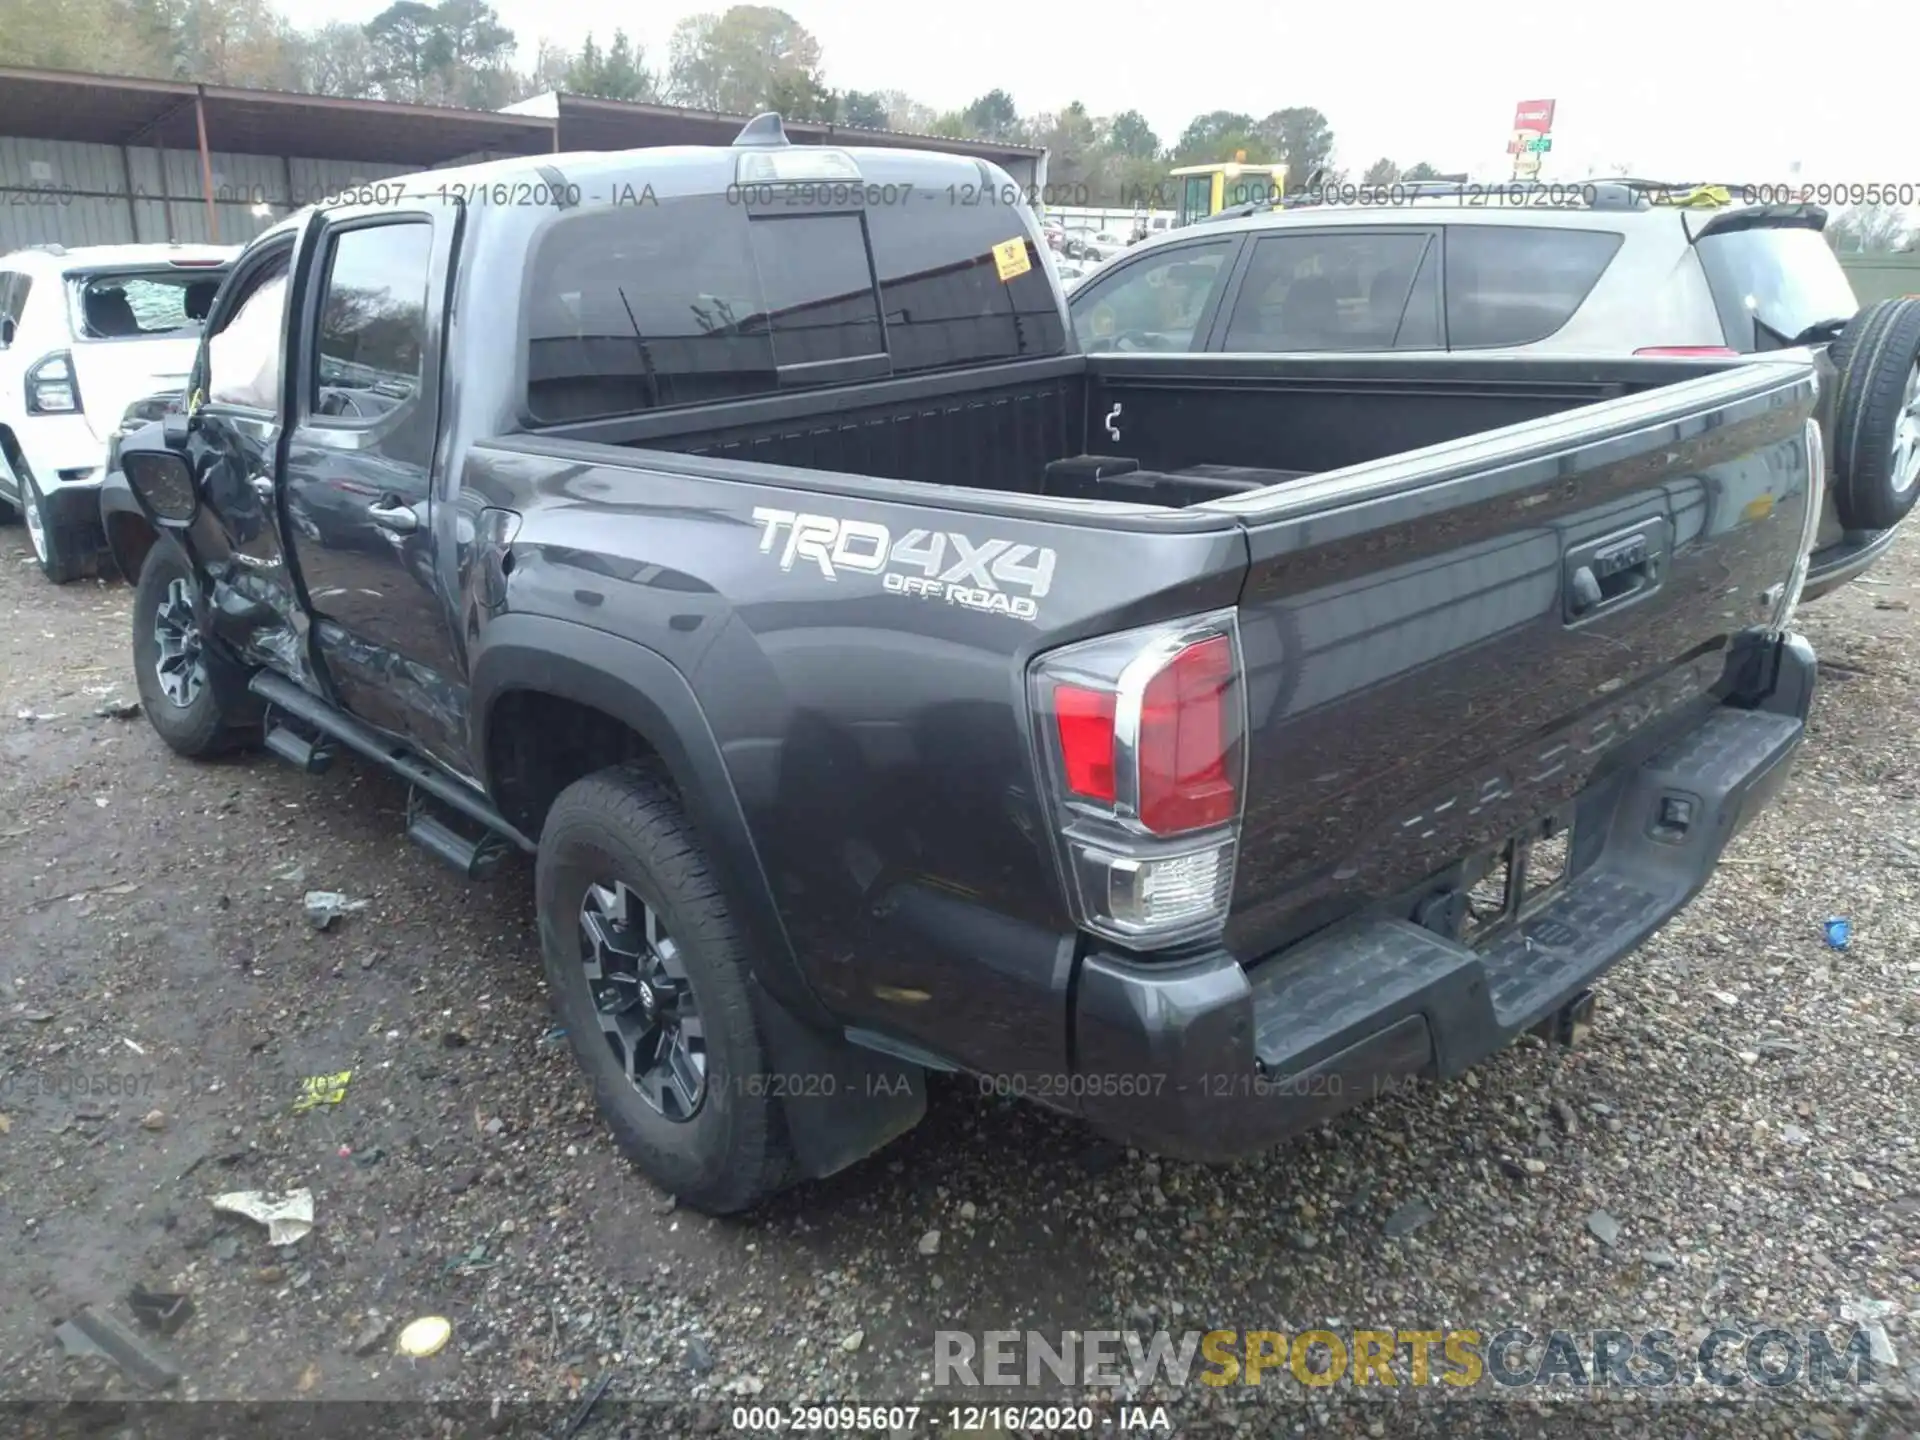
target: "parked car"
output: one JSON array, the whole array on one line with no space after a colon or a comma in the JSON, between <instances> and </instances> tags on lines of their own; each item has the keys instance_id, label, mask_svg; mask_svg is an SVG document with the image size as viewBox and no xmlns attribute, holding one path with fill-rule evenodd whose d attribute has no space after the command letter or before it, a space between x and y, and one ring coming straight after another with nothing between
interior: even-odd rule
<instances>
[{"instance_id":1,"label":"parked car","mask_svg":"<svg viewBox=\"0 0 1920 1440\"><path fill-rule=\"evenodd\" d=\"M1806 593L1810 600L1853 578L1883 552L1920 492L1920 300L1885 302L1860 311L1845 273L1821 234L1826 211L1806 204L1739 204L1725 187L1662 187L1634 180L1581 185L1347 187L1336 202L1254 207L1138 245L1071 293L1075 332L1089 350L1470 353L1484 356L1753 354L1808 344L1823 353L1829 381L1820 412L1830 448L1831 481Z\"/></svg>"},{"instance_id":2,"label":"parked car","mask_svg":"<svg viewBox=\"0 0 1920 1440\"><path fill-rule=\"evenodd\" d=\"M981 162L912 150L792 147L764 116L733 147L534 157L386 182L383 203L290 216L251 243L219 297L189 385L197 403L128 437L101 504L117 563L133 579L132 652L146 718L174 751L200 757L255 740L308 772L351 750L409 784L408 835L467 876L530 853L541 947L557 1014L621 1145L665 1188L709 1212L743 1209L793 1178L833 1173L917 1123L927 1070L966 1070L1145 1148L1200 1160L1256 1152L1406 1076L1453 1076L1529 1029L1576 1023L1594 979L1697 892L1729 839L1783 782L1804 728L1815 663L1791 627L1822 480L1809 356L1683 358L1080 354L1030 215L946 203ZM458 197L535 177L562 194L656 193L658 206L463 207ZM844 194L904 197L848 215Z\"/></svg>"},{"instance_id":3,"label":"parked car","mask_svg":"<svg viewBox=\"0 0 1920 1440\"><path fill-rule=\"evenodd\" d=\"M67 249L53 244L0 256L0 519L24 518L35 556L47 577L60 584L90 572L101 551L99 491L110 434L132 400L185 379L208 307L238 247L122 245Z\"/></svg>"}]
</instances>

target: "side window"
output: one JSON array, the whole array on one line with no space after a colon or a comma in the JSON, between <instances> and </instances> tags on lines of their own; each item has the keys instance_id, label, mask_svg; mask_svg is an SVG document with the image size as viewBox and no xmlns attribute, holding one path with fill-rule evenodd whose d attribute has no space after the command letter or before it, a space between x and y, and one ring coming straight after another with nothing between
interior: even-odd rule
<instances>
[{"instance_id":1,"label":"side window","mask_svg":"<svg viewBox=\"0 0 1920 1440\"><path fill-rule=\"evenodd\" d=\"M30 276L17 272L0 272L0 350L10 346L23 314L27 297L32 284Z\"/></svg>"},{"instance_id":2,"label":"side window","mask_svg":"<svg viewBox=\"0 0 1920 1440\"><path fill-rule=\"evenodd\" d=\"M283 255L268 263L222 325L207 340L205 390L206 401L266 411L278 411L282 371L283 323L286 307L287 257Z\"/></svg>"},{"instance_id":3,"label":"side window","mask_svg":"<svg viewBox=\"0 0 1920 1440\"><path fill-rule=\"evenodd\" d=\"M1223 345L1227 351L1364 351L1438 346L1437 317L1433 309L1434 281L1421 273L1432 238L1419 232L1302 232L1259 238L1234 304ZM1425 306L1411 304L1419 280L1426 285Z\"/></svg>"},{"instance_id":4,"label":"side window","mask_svg":"<svg viewBox=\"0 0 1920 1440\"><path fill-rule=\"evenodd\" d=\"M1225 239L1208 243L1173 246L1127 265L1123 271L1076 292L1072 309L1073 325L1083 351L1118 350L1183 351L1189 348L1213 290L1221 282L1223 265L1235 242Z\"/></svg>"},{"instance_id":5,"label":"side window","mask_svg":"<svg viewBox=\"0 0 1920 1440\"><path fill-rule=\"evenodd\" d=\"M426 306L432 251L432 229L427 223L399 222L344 229L330 238L325 287L320 298L315 385L312 401L316 415L347 419L374 420L416 395L422 378L426 333Z\"/></svg>"},{"instance_id":6,"label":"side window","mask_svg":"<svg viewBox=\"0 0 1920 1440\"><path fill-rule=\"evenodd\" d=\"M1448 227L1446 242L1445 288L1449 344L1452 349L1523 346L1545 339L1566 325L1591 291L1624 240L1618 232L1498 225Z\"/></svg>"},{"instance_id":7,"label":"side window","mask_svg":"<svg viewBox=\"0 0 1920 1440\"><path fill-rule=\"evenodd\" d=\"M905 204L884 205L869 211L869 227L887 327L887 342L893 374L918 373L950 366L1060 354L1066 346L1056 295L1032 241L1027 241L1028 269L1003 281L993 258L993 245L1016 236L1021 228L1010 212L998 207L955 206L944 192L920 190Z\"/></svg>"}]
</instances>

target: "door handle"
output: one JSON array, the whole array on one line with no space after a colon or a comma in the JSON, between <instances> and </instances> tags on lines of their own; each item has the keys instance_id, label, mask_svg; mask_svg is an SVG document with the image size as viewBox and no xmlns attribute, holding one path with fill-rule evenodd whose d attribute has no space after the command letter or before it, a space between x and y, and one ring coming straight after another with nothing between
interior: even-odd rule
<instances>
[{"instance_id":1,"label":"door handle","mask_svg":"<svg viewBox=\"0 0 1920 1440\"><path fill-rule=\"evenodd\" d=\"M394 533L405 534L414 532L419 526L419 517L412 507L401 504L396 501L390 504L387 497L368 506L367 513L376 526Z\"/></svg>"}]
</instances>

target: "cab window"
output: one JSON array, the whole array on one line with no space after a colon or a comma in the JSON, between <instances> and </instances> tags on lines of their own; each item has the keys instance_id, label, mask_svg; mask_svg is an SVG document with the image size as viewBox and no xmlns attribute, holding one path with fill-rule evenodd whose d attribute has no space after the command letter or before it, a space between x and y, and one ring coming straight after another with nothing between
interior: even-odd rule
<instances>
[{"instance_id":1,"label":"cab window","mask_svg":"<svg viewBox=\"0 0 1920 1440\"><path fill-rule=\"evenodd\" d=\"M1124 270L1087 287L1075 295L1072 310L1076 336L1084 351L1184 351L1190 348L1213 291L1223 278L1223 267L1235 244L1230 238L1206 243L1174 246L1125 266Z\"/></svg>"}]
</instances>

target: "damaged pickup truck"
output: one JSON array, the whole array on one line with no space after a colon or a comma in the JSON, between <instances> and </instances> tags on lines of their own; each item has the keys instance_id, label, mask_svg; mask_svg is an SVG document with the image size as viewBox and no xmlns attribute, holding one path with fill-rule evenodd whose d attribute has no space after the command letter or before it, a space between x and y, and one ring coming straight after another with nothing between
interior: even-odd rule
<instances>
[{"instance_id":1,"label":"damaged pickup truck","mask_svg":"<svg viewBox=\"0 0 1920 1440\"><path fill-rule=\"evenodd\" d=\"M471 877L518 850L534 857L540 941L554 1005L617 1138L649 1175L694 1206L725 1213L865 1156L919 1120L928 1071L966 1071L1153 1151L1211 1160L1265 1149L1401 1077L1452 1077L1525 1031L1579 1019L1594 980L1698 892L1730 838L1782 784L1803 732L1816 666L1792 622L1823 487L1815 367L1804 352L1693 361L1077 354L1040 229L996 169L950 154L795 146L764 116L731 147L538 157L381 183L386 193L293 216L251 242L214 305L186 408L129 436L102 505L114 556L135 583L133 654L147 718L188 757L255 742L310 772L351 751L407 781L411 838Z\"/></svg>"}]
</instances>

